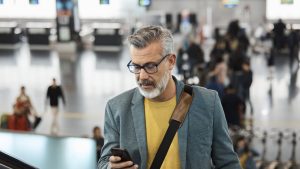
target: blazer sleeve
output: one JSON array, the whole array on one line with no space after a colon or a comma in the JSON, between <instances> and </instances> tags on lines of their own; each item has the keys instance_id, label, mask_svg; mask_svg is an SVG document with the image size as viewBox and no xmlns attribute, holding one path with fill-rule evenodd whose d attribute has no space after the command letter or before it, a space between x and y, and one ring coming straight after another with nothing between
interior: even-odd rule
<instances>
[{"instance_id":1,"label":"blazer sleeve","mask_svg":"<svg viewBox=\"0 0 300 169\"><path fill-rule=\"evenodd\" d=\"M98 169L108 169L109 159L110 155L111 157L110 149L113 147L119 147L119 132L118 127L113 114L114 113L111 108L110 102L108 102L105 109L105 116L104 133L104 137L105 139L104 144L101 151L101 156L98 162Z\"/></svg>"},{"instance_id":2,"label":"blazer sleeve","mask_svg":"<svg viewBox=\"0 0 300 169\"><path fill-rule=\"evenodd\" d=\"M213 130L212 153L212 160L214 165L216 169L241 169L241 167L237 156L233 149L233 146L228 132L228 128L224 113L218 94L214 91L214 96L213 117Z\"/></svg>"}]
</instances>

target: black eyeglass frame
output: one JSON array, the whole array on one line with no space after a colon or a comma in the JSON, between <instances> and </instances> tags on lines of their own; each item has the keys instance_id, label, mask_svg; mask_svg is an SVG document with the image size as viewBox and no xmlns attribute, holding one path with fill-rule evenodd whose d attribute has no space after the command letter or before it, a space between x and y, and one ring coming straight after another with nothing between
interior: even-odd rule
<instances>
[{"instance_id":1,"label":"black eyeglass frame","mask_svg":"<svg viewBox=\"0 0 300 169\"><path fill-rule=\"evenodd\" d=\"M162 61L170 55L172 54L168 54L166 55L158 62L157 63L151 62L146 63L142 65L134 64L132 64L132 60L129 61L127 65L128 68L131 73L138 74L141 72L141 69L144 69L146 73L147 72L149 74L153 74L157 72L158 71L158 67L162 62ZM146 69L153 69L151 68L155 68L155 71L152 72L151 70L150 72ZM138 71L136 73L133 69L135 69L135 67L138 67ZM150 68L148 67L149 68L146 67L150 65L151 66ZM130 67L133 67L132 70Z\"/></svg>"}]
</instances>

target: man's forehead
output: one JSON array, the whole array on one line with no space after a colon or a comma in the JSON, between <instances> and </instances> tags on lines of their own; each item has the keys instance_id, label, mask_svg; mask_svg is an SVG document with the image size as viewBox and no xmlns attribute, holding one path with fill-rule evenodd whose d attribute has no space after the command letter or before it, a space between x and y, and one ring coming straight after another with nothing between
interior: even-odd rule
<instances>
[{"instance_id":1,"label":"man's forehead","mask_svg":"<svg viewBox=\"0 0 300 169\"><path fill-rule=\"evenodd\" d=\"M162 53L162 50L160 46L159 47L155 46L149 46L145 48L138 48L130 47L130 56L133 61L135 60L139 61L137 60L156 60L156 59L161 57Z\"/></svg>"},{"instance_id":2,"label":"man's forehead","mask_svg":"<svg viewBox=\"0 0 300 169\"><path fill-rule=\"evenodd\" d=\"M155 50L146 50L148 51L144 50L132 50L131 52L131 56L132 58L139 57L139 58L144 57L150 57L159 56L161 55L161 51Z\"/></svg>"}]
</instances>

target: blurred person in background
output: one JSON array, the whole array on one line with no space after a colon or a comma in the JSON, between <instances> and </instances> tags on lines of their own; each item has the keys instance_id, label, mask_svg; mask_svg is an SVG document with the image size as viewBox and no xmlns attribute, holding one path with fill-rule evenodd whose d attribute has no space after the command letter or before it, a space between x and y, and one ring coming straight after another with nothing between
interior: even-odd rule
<instances>
[{"instance_id":1,"label":"blurred person in background","mask_svg":"<svg viewBox=\"0 0 300 169\"><path fill-rule=\"evenodd\" d=\"M222 104L227 122L229 127L233 126L234 127L244 128L244 103L242 99L238 96L237 91L231 83L225 90L224 95L222 99Z\"/></svg>"},{"instance_id":2,"label":"blurred person in background","mask_svg":"<svg viewBox=\"0 0 300 169\"><path fill-rule=\"evenodd\" d=\"M272 31L273 31L274 36L273 37L273 45L275 48L275 49L279 50L285 47L286 39L285 33L286 29L286 24L281 20L283 19L279 19L275 24L274 22L274 27Z\"/></svg>"},{"instance_id":3,"label":"blurred person in background","mask_svg":"<svg viewBox=\"0 0 300 169\"><path fill-rule=\"evenodd\" d=\"M245 59L242 64L242 73L240 79L241 86L240 87L241 89L240 94L245 103L249 102L250 110L251 115L253 115L253 106L250 97L250 88L252 84L253 78L253 73L250 66L250 61L249 59Z\"/></svg>"},{"instance_id":4,"label":"blurred person in background","mask_svg":"<svg viewBox=\"0 0 300 169\"><path fill-rule=\"evenodd\" d=\"M13 121L15 121L14 124L11 124L10 122L9 128L16 129L21 127L22 128L25 130L29 130L36 127L34 124L34 122L38 116L31 102L31 101L30 97L26 94L25 86L21 86L20 90L20 94L17 96L16 101L13 107L14 114L15 116ZM20 118L24 118L23 122L19 122ZM33 119L31 118L29 117L33 117ZM32 119L31 121L29 120Z\"/></svg>"},{"instance_id":5,"label":"blurred person in background","mask_svg":"<svg viewBox=\"0 0 300 169\"><path fill-rule=\"evenodd\" d=\"M251 148L250 147L249 142L246 137L243 136L239 136L236 140L234 144L234 149L237 154L238 154L240 161L240 163L243 169L255 169L257 168L256 165L254 158L255 157L259 155L258 152Z\"/></svg>"},{"instance_id":6,"label":"blurred person in background","mask_svg":"<svg viewBox=\"0 0 300 169\"><path fill-rule=\"evenodd\" d=\"M51 111L53 115L53 119L51 124L51 128L50 130L51 134L56 135L58 134L59 128L58 120L59 106L59 98L61 98L63 102L64 106L65 104L65 99L63 91L60 85L57 85L56 80L54 77L52 80L52 85L48 87L47 92L46 101L46 103L49 98L49 102L51 109ZM47 106L47 103L46 104Z\"/></svg>"},{"instance_id":7,"label":"blurred person in background","mask_svg":"<svg viewBox=\"0 0 300 169\"><path fill-rule=\"evenodd\" d=\"M196 74L197 74L197 68L203 68L204 66L204 52L199 44L196 43L195 38L190 38L189 47L187 49L186 53L187 53L189 57L190 71L190 75L193 76Z\"/></svg>"},{"instance_id":8,"label":"blurred person in background","mask_svg":"<svg viewBox=\"0 0 300 169\"><path fill-rule=\"evenodd\" d=\"M208 73L207 82L205 87L209 89L211 89L217 91L220 98L221 100L224 94L224 88L226 87L227 79L228 81L227 72L227 66L223 59L219 58L217 62L213 66L212 70Z\"/></svg>"},{"instance_id":9,"label":"blurred person in background","mask_svg":"<svg viewBox=\"0 0 300 169\"><path fill-rule=\"evenodd\" d=\"M101 153L102 146L104 145L104 139L102 135L100 127L96 126L93 129L93 138L96 142L97 147L96 151L97 155L97 161L99 160Z\"/></svg>"},{"instance_id":10,"label":"blurred person in background","mask_svg":"<svg viewBox=\"0 0 300 169\"><path fill-rule=\"evenodd\" d=\"M30 98L26 93L25 88L24 86L21 86L20 90L20 94L17 96L16 101L14 108L15 108L15 113L19 115L23 114L24 115L28 115L35 112L34 107L32 105Z\"/></svg>"}]
</instances>

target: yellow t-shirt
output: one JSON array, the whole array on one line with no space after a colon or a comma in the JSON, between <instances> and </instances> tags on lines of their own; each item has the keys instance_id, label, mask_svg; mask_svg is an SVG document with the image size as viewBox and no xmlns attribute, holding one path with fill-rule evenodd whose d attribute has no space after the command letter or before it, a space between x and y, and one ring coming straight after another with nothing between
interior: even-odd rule
<instances>
[{"instance_id":1,"label":"yellow t-shirt","mask_svg":"<svg viewBox=\"0 0 300 169\"><path fill-rule=\"evenodd\" d=\"M169 125L169 120L171 116L176 105L176 95L173 98L167 101L163 102L153 102L145 98L144 104L145 106L146 129L147 139L148 158L147 161L147 168L151 168L150 167L166 131ZM178 142L178 135L177 132L169 149L164 161L160 169L180 169L179 145Z\"/></svg>"}]
</instances>

